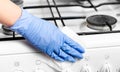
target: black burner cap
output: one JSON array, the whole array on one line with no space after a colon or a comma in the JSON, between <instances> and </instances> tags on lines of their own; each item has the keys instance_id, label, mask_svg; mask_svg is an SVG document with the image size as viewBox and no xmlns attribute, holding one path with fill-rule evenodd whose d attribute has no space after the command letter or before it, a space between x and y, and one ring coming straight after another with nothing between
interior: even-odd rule
<instances>
[{"instance_id":1,"label":"black burner cap","mask_svg":"<svg viewBox=\"0 0 120 72\"><path fill-rule=\"evenodd\" d=\"M3 25L2 24L2 28L4 31L11 32L12 31L13 33L12 29L11 31L10 28Z\"/></svg>"},{"instance_id":2,"label":"black burner cap","mask_svg":"<svg viewBox=\"0 0 120 72\"><path fill-rule=\"evenodd\" d=\"M105 15L94 15L87 18L87 20L88 24L96 26L106 26L106 22L107 23L110 25L114 25L117 21L117 19L111 16Z\"/></svg>"},{"instance_id":3,"label":"black burner cap","mask_svg":"<svg viewBox=\"0 0 120 72\"><path fill-rule=\"evenodd\" d=\"M11 31L9 27L2 25L2 29L4 34L7 35L13 35L13 31L12 30ZM15 34L17 34L16 31Z\"/></svg>"}]
</instances>

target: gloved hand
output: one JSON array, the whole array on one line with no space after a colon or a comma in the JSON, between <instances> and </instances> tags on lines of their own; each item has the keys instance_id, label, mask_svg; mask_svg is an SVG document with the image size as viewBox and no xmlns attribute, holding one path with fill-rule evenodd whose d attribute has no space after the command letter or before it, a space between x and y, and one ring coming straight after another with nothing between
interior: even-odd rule
<instances>
[{"instance_id":1,"label":"gloved hand","mask_svg":"<svg viewBox=\"0 0 120 72\"><path fill-rule=\"evenodd\" d=\"M62 61L66 61L75 62L75 58L83 59L81 58L83 58L82 53L84 53L84 49L78 44L72 40L64 34L53 24L47 21L41 19L34 16L33 16L26 11L24 10L23 9L21 17L18 19L14 25L10 27L10 29L17 32L23 36L25 38L34 46L39 50L40 50L45 53L49 55L51 57L57 60Z\"/></svg>"}]
</instances>

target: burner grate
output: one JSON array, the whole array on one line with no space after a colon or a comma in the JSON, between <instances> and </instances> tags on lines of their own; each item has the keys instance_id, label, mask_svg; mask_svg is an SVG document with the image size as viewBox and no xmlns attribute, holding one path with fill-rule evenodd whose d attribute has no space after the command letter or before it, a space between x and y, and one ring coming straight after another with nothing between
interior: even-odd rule
<instances>
[{"instance_id":1,"label":"burner grate","mask_svg":"<svg viewBox=\"0 0 120 72\"><path fill-rule=\"evenodd\" d=\"M59 8L72 7L77 7L88 8L92 8L96 11L100 11L98 10L97 9L97 8L102 6L109 5L120 5L120 2L115 1L117 2L109 2L103 3L96 5L93 4L91 0L84 0L89 2L87 3L91 4L88 6L87 4L86 6L82 4L78 3L78 0L76 0L76 4L58 4L57 5L56 0L52 0L53 4L50 4L50 0L46 0L47 5L32 6L27 6L22 8L27 9L33 9L42 8L40 9L45 8L49 8L50 12L52 16L52 17L41 18L49 21L54 21L55 25L58 27L59 27L57 22L55 21L60 20L63 26L67 26L66 25L64 21L65 20L80 19L84 19L87 17L85 16L70 16L64 17L62 16L60 11ZM119 33L120 31L118 30L114 30L114 31L100 32L81 32L76 34L81 35L89 35L98 34L113 33ZM0 41L4 41L15 40L22 40L25 38L21 37L17 37L15 34L15 32L13 32L13 36L11 37L4 38L0 38ZM59 17L55 17L54 13L52 8L55 8L57 12L58 16Z\"/></svg>"}]
</instances>

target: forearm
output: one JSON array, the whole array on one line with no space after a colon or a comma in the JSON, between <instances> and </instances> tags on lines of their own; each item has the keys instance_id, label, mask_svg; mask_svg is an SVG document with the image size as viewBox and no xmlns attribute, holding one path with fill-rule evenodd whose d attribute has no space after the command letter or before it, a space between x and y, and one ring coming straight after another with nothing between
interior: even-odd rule
<instances>
[{"instance_id":1,"label":"forearm","mask_svg":"<svg viewBox=\"0 0 120 72\"><path fill-rule=\"evenodd\" d=\"M0 0L0 23L5 24L3 25L9 26L9 27L13 25L21 15L21 8L20 8L9 0Z\"/></svg>"}]
</instances>

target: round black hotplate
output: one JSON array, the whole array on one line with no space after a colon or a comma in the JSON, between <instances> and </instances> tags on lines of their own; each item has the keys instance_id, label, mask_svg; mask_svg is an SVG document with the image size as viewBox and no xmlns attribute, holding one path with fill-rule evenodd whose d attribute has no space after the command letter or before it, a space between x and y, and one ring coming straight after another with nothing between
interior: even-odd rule
<instances>
[{"instance_id":1,"label":"round black hotplate","mask_svg":"<svg viewBox=\"0 0 120 72\"><path fill-rule=\"evenodd\" d=\"M106 26L106 22L107 23L111 25L113 25L117 22L116 18L112 17L113 16L103 15L95 15L91 16L87 18L87 22L92 25L99 26Z\"/></svg>"},{"instance_id":2,"label":"round black hotplate","mask_svg":"<svg viewBox=\"0 0 120 72\"><path fill-rule=\"evenodd\" d=\"M100 30L105 29L106 26L107 28L111 26L111 27L115 27L115 23L117 22L117 19L111 16L107 15L94 15L87 18L88 27L92 28L93 29L98 29L98 30L102 29Z\"/></svg>"}]
</instances>

